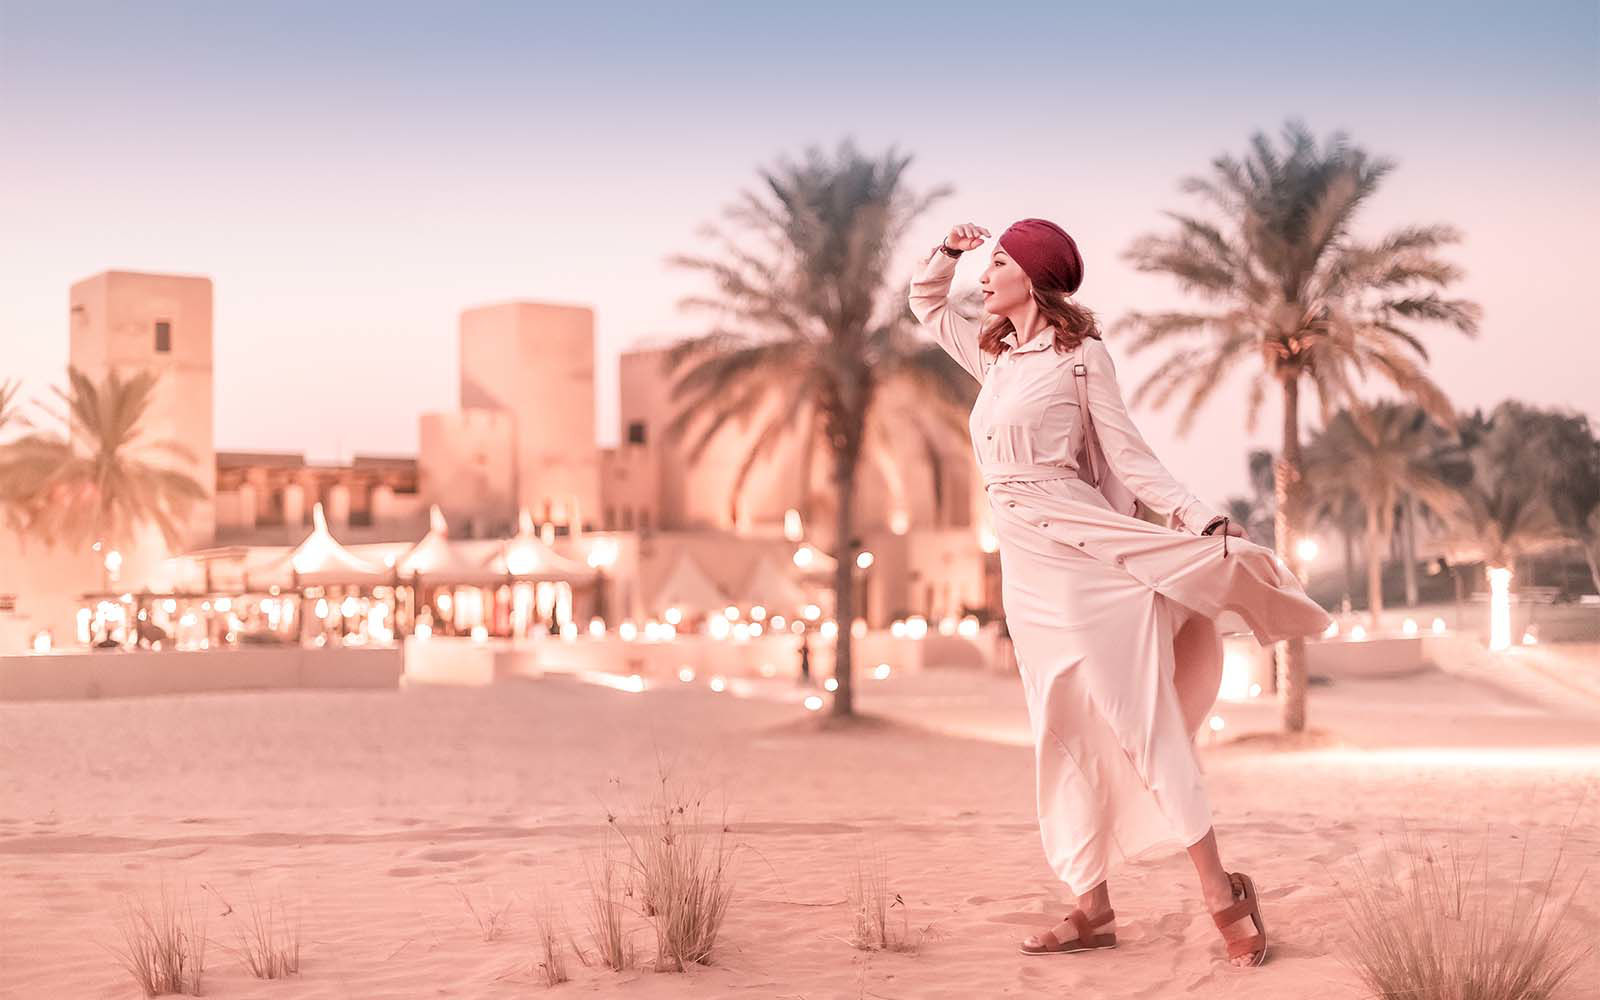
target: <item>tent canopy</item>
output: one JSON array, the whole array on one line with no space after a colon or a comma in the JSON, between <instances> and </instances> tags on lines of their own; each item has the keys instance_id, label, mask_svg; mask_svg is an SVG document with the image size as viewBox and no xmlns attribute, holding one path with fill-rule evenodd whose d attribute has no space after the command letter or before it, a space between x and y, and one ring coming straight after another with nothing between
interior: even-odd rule
<instances>
[{"instance_id":1,"label":"tent canopy","mask_svg":"<svg viewBox=\"0 0 1600 1000\"><path fill-rule=\"evenodd\" d=\"M759 560L747 579L740 593L740 604L745 606L762 605L770 612L792 615L798 613L807 602L804 590L792 579L791 574L782 568L771 555L764 555Z\"/></svg>"},{"instance_id":2,"label":"tent canopy","mask_svg":"<svg viewBox=\"0 0 1600 1000\"><path fill-rule=\"evenodd\" d=\"M506 542L490 561L491 568L502 578L509 577L526 580L564 581L570 583L588 583L595 579L595 571L586 564L559 554L539 537L534 529L531 517L524 511L519 520L519 533Z\"/></svg>"},{"instance_id":3,"label":"tent canopy","mask_svg":"<svg viewBox=\"0 0 1600 1000\"><path fill-rule=\"evenodd\" d=\"M656 590L649 613L660 614L668 608L677 608L680 612L707 613L723 608L730 603L726 594L710 578L686 550L679 557Z\"/></svg>"},{"instance_id":4,"label":"tent canopy","mask_svg":"<svg viewBox=\"0 0 1600 1000\"><path fill-rule=\"evenodd\" d=\"M318 502L313 509L313 528L310 534L280 562L261 575L277 583L298 581L300 585L381 584L391 580L391 574L385 567L371 563L353 554L334 539L328 529L322 505ZM257 584L257 574L252 570L251 581Z\"/></svg>"},{"instance_id":5,"label":"tent canopy","mask_svg":"<svg viewBox=\"0 0 1600 1000\"><path fill-rule=\"evenodd\" d=\"M476 559L464 544L450 541L446 521L438 505L433 505L430 510L430 528L427 534L396 562L395 569L402 581L418 577L433 583L446 583L473 586L488 586L504 581L506 574L498 572L479 555Z\"/></svg>"}]
</instances>

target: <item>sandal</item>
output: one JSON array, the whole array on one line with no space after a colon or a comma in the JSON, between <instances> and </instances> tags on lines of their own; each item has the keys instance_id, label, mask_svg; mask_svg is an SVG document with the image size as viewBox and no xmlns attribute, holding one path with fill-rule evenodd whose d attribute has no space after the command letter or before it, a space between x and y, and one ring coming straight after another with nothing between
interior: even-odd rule
<instances>
[{"instance_id":1,"label":"sandal","mask_svg":"<svg viewBox=\"0 0 1600 1000\"><path fill-rule=\"evenodd\" d=\"M1105 934L1093 934L1092 929L1115 921L1115 912L1109 909L1102 915L1092 921L1081 909L1076 908L1063 919L1071 922L1077 933L1077 938L1063 942L1054 935L1053 930L1048 930L1037 936L1040 944L1037 948L1024 943L1018 946L1021 953L1027 955L1042 955L1059 954L1115 947L1117 942L1114 930Z\"/></svg>"},{"instance_id":2,"label":"sandal","mask_svg":"<svg viewBox=\"0 0 1600 1000\"><path fill-rule=\"evenodd\" d=\"M1236 902L1212 915L1219 932L1247 916L1251 918L1257 932L1249 937L1227 942L1226 949L1229 960L1246 955L1253 956L1249 966L1260 966L1265 962L1267 948L1265 926L1259 909L1259 897L1250 876L1240 873L1230 873L1229 878Z\"/></svg>"}]
</instances>

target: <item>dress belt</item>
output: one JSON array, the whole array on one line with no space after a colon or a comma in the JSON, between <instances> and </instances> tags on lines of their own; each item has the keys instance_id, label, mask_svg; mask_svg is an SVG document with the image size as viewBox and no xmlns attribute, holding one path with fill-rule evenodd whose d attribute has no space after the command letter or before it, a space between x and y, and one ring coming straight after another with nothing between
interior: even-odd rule
<instances>
[{"instance_id":1,"label":"dress belt","mask_svg":"<svg viewBox=\"0 0 1600 1000\"><path fill-rule=\"evenodd\" d=\"M1010 482L1031 482L1075 478L1079 478L1078 470L1074 466L1062 465L1048 465L1021 463L991 463L985 465L981 470L986 490L996 484Z\"/></svg>"}]
</instances>

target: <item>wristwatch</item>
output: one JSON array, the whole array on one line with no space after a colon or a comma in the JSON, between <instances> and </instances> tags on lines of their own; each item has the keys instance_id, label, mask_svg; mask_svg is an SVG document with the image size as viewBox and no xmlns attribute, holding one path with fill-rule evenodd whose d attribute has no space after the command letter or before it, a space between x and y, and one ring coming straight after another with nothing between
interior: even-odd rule
<instances>
[{"instance_id":1,"label":"wristwatch","mask_svg":"<svg viewBox=\"0 0 1600 1000\"><path fill-rule=\"evenodd\" d=\"M953 259L958 259L964 251L951 248L941 240L939 248L942 252Z\"/></svg>"}]
</instances>

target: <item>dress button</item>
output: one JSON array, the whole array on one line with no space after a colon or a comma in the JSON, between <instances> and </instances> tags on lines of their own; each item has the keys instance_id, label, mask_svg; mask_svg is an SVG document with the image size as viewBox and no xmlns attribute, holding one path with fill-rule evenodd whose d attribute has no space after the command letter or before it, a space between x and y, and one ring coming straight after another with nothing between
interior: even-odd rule
<instances>
[{"instance_id":1,"label":"dress button","mask_svg":"<svg viewBox=\"0 0 1600 1000\"><path fill-rule=\"evenodd\" d=\"M1078 540L1077 545L1080 547L1084 547L1086 543L1082 540Z\"/></svg>"},{"instance_id":2,"label":"dress button","mask_svg":"<svg viewBox=\"0 0 1600 1000\"><path fill-rule=\"evenodd\" d=\"M1015 502L1009 502L1008 505L1010 508L1014 508L1017 506Z\"/></svg>"},{"instance_id":3,"label":"dress button","mask_svg":"<svg viewBox=\"0 0 1600 1000\"><path fill-rule=\"evenodd\" d=\"M1120 555L1115 558L1115 563L1120 566L1124 565L1125 559Z\"/></svg>"},{"instance_id":4,"label":"dress button","mask_svg":"<svg viewBox=\"0 0 1600 1000\"><path fill-rule=\"evenodd\" d=\"M1045 522L1041 522L1041 527L1043 527L1047 528L1048 526L1048 521L1043 521Z\"/></svg>"}]
</instances>

